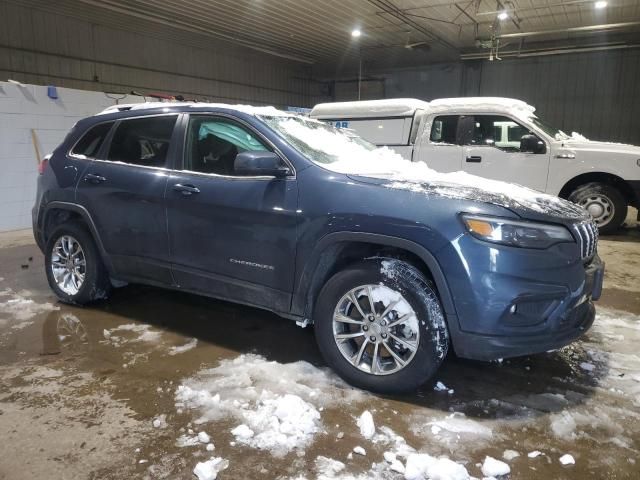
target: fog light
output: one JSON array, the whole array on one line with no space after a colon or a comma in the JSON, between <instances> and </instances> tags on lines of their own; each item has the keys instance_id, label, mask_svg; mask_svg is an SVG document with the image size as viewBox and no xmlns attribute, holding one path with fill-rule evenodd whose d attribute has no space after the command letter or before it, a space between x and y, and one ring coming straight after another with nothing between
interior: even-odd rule
<instances>
[{"instance_id":1,"label":"fog light","mask_svg":"<svg viewBox=\"0 0 640 480\"><path fill-rule=\"evenodd\" d=\"M511 314L515 314L517 310L517 306L514 304L510 307L509 311Z\"/></svg>"}]
</instances>

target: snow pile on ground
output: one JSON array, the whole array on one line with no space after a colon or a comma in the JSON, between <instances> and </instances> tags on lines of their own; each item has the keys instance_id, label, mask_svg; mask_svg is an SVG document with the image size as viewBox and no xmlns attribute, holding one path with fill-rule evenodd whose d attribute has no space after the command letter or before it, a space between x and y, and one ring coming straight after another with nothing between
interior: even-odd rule
<instances>
[{"instance_id":1,"label":"snow pile on ground","mask_svg":"<svg viewBox=\"0 0 640 480\"><path fill-rule=\"evenodd\" d=\"M211 457L211 459L207 461L203 462L199 462L196 466L193 471L194 475L200 480L216 480L218 473L227 468L229 464L228 460L224 459L220 457Z\"/></svg>"},{"instance_id":2,"label":"snow pile on ground","mask_svg":"<svg viewBox=\"0 0 640 480\"><path fill-rule=\"evenodd\" d=\"M176 409L195 409L201 415L195 422L201 424L227 417L235 418L239 422L231 431L238 443L270 451L273 455L281 456L295 449L304 449L321 429L319 408L362 398L365 394L350 387L331 372L317 368L306 362L283 364L268 361L258 355L240 355L232 360L224 360L216 367L202 371L195 377L184 382L176 389L175 400Z\"/></svg>"},{"instance_id":3,"label":"snow pile on ground","mask_svg":"<svg viewBox=\"0 0 640 480\"><path fill-rule=\"evenodd\" d=\"M198 339L194 338L193 339L186 343L186 344L178 346L174 346L170 348L168 354L172 356L188 351L196 347L198 343Z\"/></svg>"},{"instance_id":4,"label":"snow pile on ground","mask_svg":"<svg viewBox=\"0 0 640 480\"><path fill-rule=\"evenodd\" d=\"M273 396L267 392L263 392L253 408L246 409L243 413L243 419L246 427L240 431L236 428L232 432L238 442L258 449L271 451L275 456L282 456L297 448L303 448L308 445L313 437L320 429L320 414L314 406L295 395L286 394Z\"/></svg>"},{"instance_id":5,"label":"snow pile on ground","mask_svg":"<svg viewBox=\"0 0 640 480\"><path fill-rule=\"evenodd\" d=\"M12 327L21 328L29 324L31 319L35 316L41 313L50 311L59 310L59 307L50 303L38 303L28 297L30 292L26 291L16 292L8 288L0 292L0 328L8 323L7 317L18 322Z\"/></svg>"},{"instance_id":6,"label":"snow pile on ground","mask_svg":"<svg viewBox=\"0 0 640 480\"><path fill-rule=\"evenodd\" d=\"M148 342L153 343L158 341L162 334L160 331L153 330L148 324L138 324L133 323L129 324L124 324L114 328L102 331L105 339L115 346L118 347L128 342ZM115 335L116 332L120 335Z\"/></svg>"}]
</instances>

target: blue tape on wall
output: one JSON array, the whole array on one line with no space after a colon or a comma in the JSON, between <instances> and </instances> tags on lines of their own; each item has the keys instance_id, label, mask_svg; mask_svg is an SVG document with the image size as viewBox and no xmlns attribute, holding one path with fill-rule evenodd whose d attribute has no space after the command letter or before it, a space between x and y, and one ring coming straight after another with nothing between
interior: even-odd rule
<instances>
[{"instance_id":1,"label":"blue tape on wall","mask_svg":"<svg viewBox=\"0 0 640 480\"><path fill-rule=\"evenodd\" d=\"M48 86L47 89L47 94L49 98L54 99L58 99L58 97L57 88L54 86Z\"/></svg>"}]
</instances>

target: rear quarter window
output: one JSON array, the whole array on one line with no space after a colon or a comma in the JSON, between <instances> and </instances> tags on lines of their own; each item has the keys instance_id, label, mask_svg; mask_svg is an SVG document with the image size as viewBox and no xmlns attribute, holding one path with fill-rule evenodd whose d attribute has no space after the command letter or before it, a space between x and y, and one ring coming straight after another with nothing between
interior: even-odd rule
<instances>
[{"instance_id":1,"label":"rear quarter window","mask_svg":"<svg viewBox=\"0 0 640 480\"><path fill-rule=\"evenodd\" d=\"M95 158L97 155L101 147L111 128L115 122L105 122L91 127L80 139L75 145L70 152L72 155L83 156L90 158Z\"/></svg>"}]
</instances>

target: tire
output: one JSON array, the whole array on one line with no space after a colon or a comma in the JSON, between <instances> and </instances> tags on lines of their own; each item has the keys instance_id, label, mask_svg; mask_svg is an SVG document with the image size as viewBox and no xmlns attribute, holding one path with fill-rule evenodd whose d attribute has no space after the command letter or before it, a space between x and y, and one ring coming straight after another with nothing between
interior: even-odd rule
<instances>
[{"instance_id":1,"label":"tire","mask_svg":"<svg viewBox=\"0 0 640 480\"><path fill-rule=\"evenodd\" d=\"M72 304L86 304L101 299L107 298L111 290L111 286L107 271L100 256L92 236L82 224L73 222L63 224L55 228L47 242L45 250L45 269L49 285L61 302ZM71 258L72 268L77 268L76 275L69 276L69 262L64 258ZM66 239L71 239L72 243L66 243L69 254L65 253L64 245ZM72 277L76 279L82 278L81 282L73 283ZM84 268L82 268L82 259L84 259ZM68 267L60 267L61 263ZM76 242L81 250L77 249Z\"/></svg>"},{"instance_id":2,"label":"tire","mask_svg":"<svg viewBox=\"0 0 640 480\"><path fill-rule=\"evenodd\" d=\"M625 220L627 215L627 203L619 190L609 184L593 182L581 186L575 189L569 196L569 200L587 209L592 214L601 234L609 234L618 230Z\"/></svg>"},{"instance_id":3,"label":"tire","mask_svg":"<svg viewBox=\"0 0 640 480\"><path fill-rule=\"evenodd\" d=\"M407 263L393 259L376 258L366 260L337 273L323 286L316 303L314 314L314 325L316 340L322 355L329 366L347 382L360 388L380 393L397 393L413 391L430 379L439 368L447 353L449 338L442 308L434 287L419 270ZM365 293L371 293L374 299L375 319L370 321L371 308ZM397 306L383 317L384 310L399 298ZM360 310L347 295L354 290ZM334 334L354 336L343 341L335 339ZM394 326L402 314L408 314L408 320ZM374 365L373 358L377 351L379 360ZM340 321L334 320L334 314L339 314ZM368 285L371 290L358 288ZM403 346L397 339L407 343ZM406 364L401 364L395 356ZM360 323L350 323L355 320Z\"/></svg>"}]
</instances>

